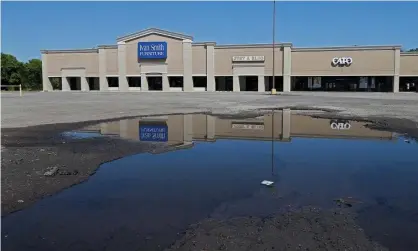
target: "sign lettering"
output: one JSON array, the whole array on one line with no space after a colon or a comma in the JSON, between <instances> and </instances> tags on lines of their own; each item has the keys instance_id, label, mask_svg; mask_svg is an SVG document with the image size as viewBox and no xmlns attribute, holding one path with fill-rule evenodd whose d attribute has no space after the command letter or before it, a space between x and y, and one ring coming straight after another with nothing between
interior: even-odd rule
<instances>
[{"instance_id":1,"label":"sign lettering","mask_svg":"<svg viewBox=\"0 0 418 251\"><path fill-rule=\"evenodd\" d=\"M140 125L139 131L139 135L140 141L163 142L169 141L168 140L168 127L165 125Z\"/></svg>"},{"instance_id":2,"label":"sign lettering","mask_svg":"<svg viewBox=\"0 0 418 251\"><path fill-rule=\"evenodd\" d=\"M265 57L263 56L233 56L232 59L233 62L254 62L258 61L261 62L265 61Z\"/></svg>"},{"instance_id":3,"label":"sign lettering","mask_svg":"<svg viewBox=\"0 0 418 251\"><path fill-rule=\"evenodd\" d=\"M167 57L167 43L165 42L139 42L138 45L138 59L166 59Z\"/></svg>"},{"instance_id":4,"label":"sign lettering","mask_svg":"<svg viewBox=\"0 0 418 251\"><path fill-rule=\"evenodd\" d=\"M336 130L350 130L351 126L351 125L349 121L336 121L334 120L330 122L330 125L331 129Z\"/></svg>"},{"instance_id":5,"label":"sign lettering","mask_svg":"<svg viewBox=\"0 0 418 251\"><path fill-rule=\"evenodd\" d=\"M239 129L256 130L264 130L264 125L250 124L232 124L232 129Z\"/></svg>"},{"instance_id":6,"label":"sign lettering","mask_svg":"<svg viewBox=\"0 0 418 251\"><path fill-rule=\"evenodd\" d=\"M333 67L334 66L349 66L353 63L353 59L350 57L334 57L332 60Z\"/></svg>"}]
</instances>

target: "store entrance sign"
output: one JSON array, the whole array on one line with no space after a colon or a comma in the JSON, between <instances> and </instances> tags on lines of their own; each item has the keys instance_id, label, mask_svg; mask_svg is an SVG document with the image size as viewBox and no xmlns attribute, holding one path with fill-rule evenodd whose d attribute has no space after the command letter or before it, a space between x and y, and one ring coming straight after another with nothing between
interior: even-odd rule
<instances>
[{"instance_id":1,"label":"store entrance sign","mask_svg":"<svg viewBox=\"0 0 418 251\"><path fill-rule=\"evenodd\" d=\"M233 123L232 125L232 129L236 129L251 130L264 130L264 124L247 124L237 123Z\"/></svg>"},{"instance_id":2,"label":"store entrance sign","mask_svg":"<svg viewBox=\"0 0 418 251\"><path fill-rule=\"evenodd\" d=\"M232 59L233 62L263 62L265 61L265 57L263 56L233 56Z\"/></svg>"},{"instance_id":3,"label":"store entrance sign","mask_svg":"<svg viewBox=\"0 0 418 251\"><path fill-rule=\"evenodd\" d=\"M138 42L138 59L166 59L167 57L167 42Z\"/></svg>"},{"instance_id":4,"label":"store entrance sign","mask_svg":"<svg viewBox=\"0 0 418 251\"><path fill-rule=\"evenodd\" d=\"M334 66L349 66L353 63L353 59L350 57L334 57L332 60L333 67Z\"/></svg>"},{"instance_id":5,"label":"store entrance sign","mask_svg":"<svg viewBox=\"0 0 418 251\"><path fill-rule=\"evenodd\" d=\"M166 125L150 125L146 124L148 125L140 125L139 128L139 135L140 141L161 142L167 142L168 140L168 126Z\"/></svg>"}]
</instances>

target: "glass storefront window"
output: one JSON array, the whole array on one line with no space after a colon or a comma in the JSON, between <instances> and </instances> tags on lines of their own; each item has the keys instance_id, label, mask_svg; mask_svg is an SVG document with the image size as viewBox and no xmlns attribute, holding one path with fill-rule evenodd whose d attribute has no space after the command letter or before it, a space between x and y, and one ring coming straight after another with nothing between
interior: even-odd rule
<instances>
[{"instance_id":1,"label":"glass storefront window","mask_svg":"<svg viewBox=\"0 0 418 251\"><path fill-rule=\"evenodd\" d=\"M292 77L292 91L319 91L342 92L389 92L393 90L393 77L389 76L378 77L366 76L321 76L323 77L316 76L311 77Z\"/></svg>"},{"instance_id":2,"label":"glass storefront window","mask_svg":"<svg viewBox=\"0 0 418 251\"><path fill-rule=\"evenodd\" d=\"M400 77L399 84L399 91L402 92L418 92L418 77Z\"/></svg>"}]
</instances>

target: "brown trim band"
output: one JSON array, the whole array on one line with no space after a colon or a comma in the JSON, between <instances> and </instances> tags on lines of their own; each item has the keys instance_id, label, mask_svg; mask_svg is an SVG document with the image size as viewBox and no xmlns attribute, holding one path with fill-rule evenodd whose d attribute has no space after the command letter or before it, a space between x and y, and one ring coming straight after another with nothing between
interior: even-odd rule
<instances>
[{"instance_id":1,"label":"brown trim band","mask_svg":"<svg viewBox=\"0 0 418 251\"><path fill-rule=\"evenodd\" d=\"M99 44L98 49L117 49L118 48L117 45L100 45Z\"/></svg>"},{"instance_id":2,"label":"brown trim band","mask_svg":"<svg viewBox=\"0 0 418 251\"><path fill-rule=\"evenodd\" d=\"M273 44L237 44L235 45L216 45L215 48L218 49L237 48L272 48ZM280 44L275 44L276 47L292 47L292 43L278 43Z\"/></svg>"},{"instance_id":3,"label":"brown trim band","mask_svg":"<svg viewBox=\"0 0 418 251\"><path fill-rule=\"evenodd\" d=\"M67 50L41 50L41 54L45 54L62 53L98 53L98 49L69 49Z\"/></svg>"},{"instance_id":4,"label":"brown trim band","mask_svg":"<svg viewBox=\"0 0 418 251\"><path fill-rule=\"evenodd\" d=\"M401 52L400 55L403 56L418 56L418 52Z\"/></svg>"},{"instance_id":5,"label":"brown trim band","mask_svg":"<svg viewBox=\"0 0 418 251\"><path fill-rule=\"evenodd\" d=\"M398 45L394 45L392 46L343 46L327 47L323 47L303 48L299 47L301 48L294 47L292 48L292 52L297 52L302 51L300 52L313 51L338 51L345 50L349 51L364 50L392 50L399 49L402 47Z\"/></svg>"}]
</instances>

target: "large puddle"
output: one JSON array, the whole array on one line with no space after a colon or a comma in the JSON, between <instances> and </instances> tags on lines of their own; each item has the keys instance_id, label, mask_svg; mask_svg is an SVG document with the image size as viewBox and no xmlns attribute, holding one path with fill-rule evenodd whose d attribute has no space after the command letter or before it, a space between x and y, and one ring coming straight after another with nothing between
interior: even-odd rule
<instances>
[{"instance_id":1,"label":"large puddle","mask_svg":"<svg viewBox=\"0 0 418 251\"><path fill-rule=\"evenodd\" d=\"M93 126L81 131L66 134L85 139L89 136L105 135L118 136L128 140L165 142L173 147L172 151L156 154L141 154L130 156L105 164L86 182L66 190L54 196L42 200L31 207L2 218L2 249L10 250L162 250L180 237L179 233L190 225L208 217L223 219L238 216L266 216L279 211L284 211L309 205L326 209L336 207L336 200L350 201L349 206L358 215L357 222L369 236L393 250L418 250L416 235L418 227L418 145L414 142L408 142L393 133L368 129L363 122L321 119L278 111L271 114L249 119L222 119L206 115L177 115L126 120ZM264 180L276 182L271 189L260 184Z\"/></svg>"}]
</instances>

